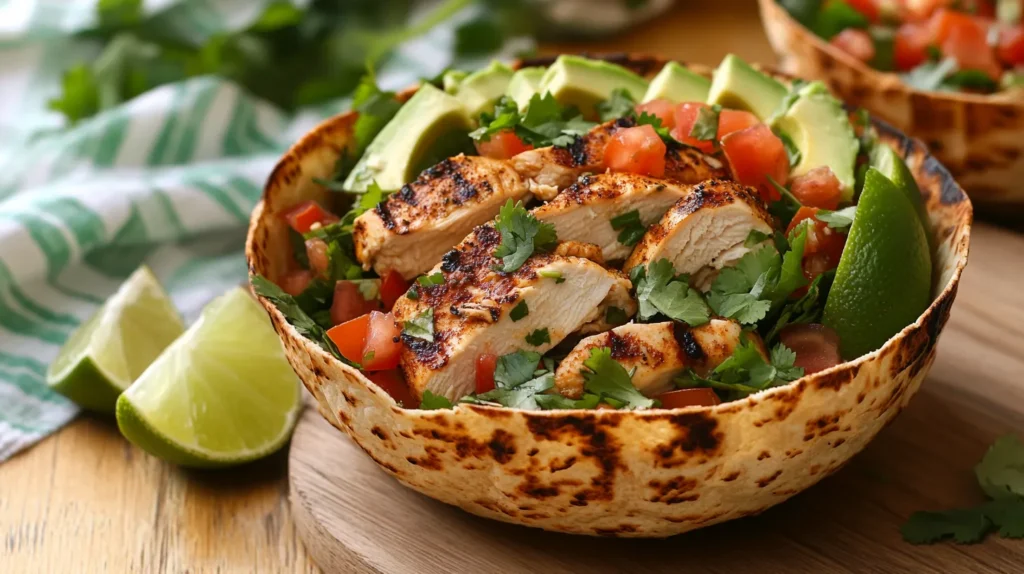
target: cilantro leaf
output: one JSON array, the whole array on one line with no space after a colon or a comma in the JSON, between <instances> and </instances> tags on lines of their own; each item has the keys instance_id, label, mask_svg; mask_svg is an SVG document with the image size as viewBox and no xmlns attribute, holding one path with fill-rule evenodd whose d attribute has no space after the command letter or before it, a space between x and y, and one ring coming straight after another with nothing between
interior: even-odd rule
<instances>
[{"instance_id":1,"label":"cilantro leaf","mask_svg":"<svg viewBox=\"0 0 1024 574\"><path fill-rule=\"evenodd\" d=\"M600 402L600 396L592 393L585 393L582 398L576 400L567 398L559 394L550 394L538 395L534 397L537 404L544 410L595 409Z\"/></svg>"},{"instance_id":2,"label":"cilantro leaf","mask_svg":"<svg viewBox=\"0 0 1024 574\"><path fill-rule=\"evenodd\" d=\"M990 498L997 499L1016 496L1024 498L1024 444L1013 435L1007 435L996 440L986 453L981 461L975 468L975 473L980 486Z\"/></svg>"},{"instance_id":3,"label":"cilantro leaf","mask_svg":"<svg viewBox=\"0 0 1024 574\"><path fill-rule=\"evenodd\" d=\"M537 147L553 146L566 147L597 124L585 121L575 108L561 106L551 93L547 91L544 95L534 94L527 106L525 112L521 112L515 102L507 96L501 98L495 105L493 113L482 113L480 119L480 127L469 134L476 141L487 141L496 133L507 130L513 130L522 141Z\"/></svg>"},{"instance_id":4,"label":"cilantro leaf","mask_svg":"<svg viewBox=\"0 0 1024 574\"><path fill-rule=\"evenodd\" d=\"M647 229L643 224L640 218L639 211L635 209L634 210L624 213L613 218L609 221L613 229L620 232L617 238L619 243L625 246L633 246L641 240Z\"/></svg>"},{"instance_id":5,"label":"cilantro leaf","mask_svg":"<svg viewBox=\"0 0 1024 574\"><path fill-rule=\"evenodd\" d=\"M412 319L404 322L402 336L417 338L428 341L433 342L434 338L434 311L432 307L428 307Z\"/></svg>"},{"instance_id":6,"label":"cilantro leaf","mask_svg":"<svg viewBox=\"0 0 1024 574\"><path fill-rule=\"evenodd\" d=\"M585 368L582 372L585 382L585 390L605 398L610 398L624 403L624 408L635 409L642 409L653 408L658 403L654 400L646 397L632 384L631 375L620 363L611 358L611 349L606 347L591 349L589 358L584 361Z\"/></svg>"},{"instance_id":7,"label":"cilantro leaf","mask_svg":"<svg viewBox=\"0 0 1024 574\"><path fill-rule=\"evenodd\" d=\"M490 391L476 395L469 402L483 401L496 403L509 408L515 408L527 410L536 410L540 408L537 399L546 391L554 387L554 374L550 372L545 372L536 377L530 379L510 388L496 388Z\"/></svg>"},{"instance_id":8,"label":"cilantro leaf","mask_svg":"<svg viewBox=\"0 0 1024 574\"><path fill-rule=\"evenodd\" d=\"M769 360L766 361L748 334L744 333L733 354L720 364L706 377L697 376L692 370L682 377L676 379L676 385L681 388L708 387L728 393L734 398L741 398L753 393L798 379L804 375L804 370L794 365L796 357L794 352L780 343L772 349Z\"/></svg>"},{"instance_id":9,"label":"cilantro leaf","mask_svg":"<svg viewBox=\"0 0 1024 574\"><path fill-rule=\"evenodd\" d=\"M856 205L835 211L823 210L818 210L814 217L820 221L827 223L830 228L837 229L848 229L853 223L856 213Z\"/></svg>"},{"instance_id":10,"label":"cilantro leaf","mask_svg":"<svg viewBox=\"0 0 1024 574\"><path fill-rule=\"evenodd\" d=\"M958 509L936 512L915 512L900 529L904 540L913 544L929 544L951 537L957 542L963 544L980 542L993 526L981 507Z\"/></svg>"},{"instance_id":11,"label":"cilantro leaf","mask_svg":"<svg viewBox=\"0 0 1024 574\"><path fill-rule=\"evenodd\" d=\"M337 358L344 360L341 356L333 342L327 337L326 330L305 311L292 296L286 293L278 286L261 275L255 275L250 278L253 289L256 294L272 302L298 332L303 336L316 342Z\"/></svg>"},{"instance_id":12,"label":"cilantro leaf","mask_svg":"<svg viewBox=\"0 0 1024 574\"><path fill-rule=\"evenodd\" d=\"M790 239L790 248L783 256L779 274L777 279L766 295L774 302L783 302L796 290L808 284L808 281L803 273L802 260L808 233L807 226L803 226L793 231L797 234Z\"/></svg>"},{"instance_id":13,"label":"cilantro leaf","mask_svg":"<svg viewBox=\"0 0 1024 574\"><path fill-rule=\"evenodd\" d=\"M436 272L430 275L424 275L417 278L416 283L425 287L440 285L444 284L445 280L442 272Z\"/></svg>"},{"instance_id":14,"label":"cilantro leaf","mask_svg":"<svg viewBox=\"0 0 1024 574\"><path fill-rule=\"evenodd\" d=\"M669 129L663 126L663 122L658 116L645 112L641 112L636 118L636 126L651 125L659 136L669 149L675 149L684 145L672 136Z\"/></svg>"},{"instance_id":15,"label":"cilantro leaf","mask_svg":"<svg viewBox=\"0 0 1024 574\"><path fill-rule=\"evenodd\" d=\"M703 106L698 109L697 117L690 131L689 136L701 141L717 141L719 118L722 106L714 105L712 106Z\"/></svg>"},{"instance_id":16,"label":"cilantro leaf","mask_svg":"<svg viewBox=\"0 0 1024 574\"><path fill-rule=\"evenodd\" d=\"M773 215L779 219L783 227L788 225L802 205L789 190L777 182L770 176L765 175L768 181L782 196L779 200L771 202L768 207L768 211Z\"/></svg>"},{"instance_id":17,"label":"cilantro leaf","mask_svg":"<svg viewBox=\"0 0 1024 574\"><path fill-rule=\"evenodd\" d=\"M420 299L419 293L416 285L414 284L409 287L409 288L405 294L407 298L411 300L416 301Z\"/></svg>"},{"instance_id":18,"label":"cilantro leaf","mask_svg":"<svg viewBox=\"0 0 1024 574\"><path fill-rule=\"evenodd\" d=\"M772 348L770 359L771 364L776 370L776 378L785 381L792 381L801 378L804 374L804 369L800 367L795 367L796 353L781 343Z\"/></svg>"},{"instance_id":19,"label":"cilantro leaf","mask_svg":"<svg viewBox=\"0 0 1024 574\"><path fill-rule=\"evenodd\" d=\"M495 227L500 231L502 242L492 254L503 261L496 269L505 272L513 272L519 269L535 251L550 251L558 241L553 224L540 221L523 207L521 201L514 204L510 198L507 203L501 208L495 222Z\"/></svg>"},{"instance_id":20,"label":"cilantro leaf","mask_svg":"<svg viewBox=\"0 0 1024 574\"><path fill-rule=\"evenodd\" d=\"M559 284L565 282L565 280L560 271L555 270L542 270L538 272L539 276L547 278L555 279L556 284Z\"/></svg>"},{"instance_id":21,"label":"cilantro leaf","mask_svg":"<svg viewBox=\"0 0 1024 574\"><path fill-rule=\"evenodd\" d=\"M496 387L501 388L513 388L529 380L533 377L541 358L540 353L521 350L513 353L500 356L497 361L494 376Z\"/></svg>"},{"instance_id":22,"label":"cilantro leaf","mask_svg":"<svg viewBox=\"0 0 1024 574\"><path fill-rule=\"evenodd\" d=\"M527 335L525 339L528 344L535 346L539 346L550 343L551 341L549 332L547 328L544 328L535 330Z\"/></svg>"},{"instance_id":23,"label":"cilantro leaf","mask_svg":"<svg viewBox=\"0 0 1024 574\"><path fill-rule=\"evenodd\" d=\"M419 407L420 410L429 410L450 409L454 406L450 400L443 396L435 394L428 390L425 390Z\"/></svg>"},{"instance_id":24,"label":"cilantro leaf","mask_svg":"<svg viewBox=\"0 0 1024 574\"><path fill-rule=\"evenodd\" d=\"M596 108L602 122L604 122L628 116L634 111L635 101L630 93L625 88L618 88L612 91L609 98L597 104Z\"/></svg>"},{"instance_id":25,"label":"cilantro leaf","mask_svg":"<svg viewBox=\"0 0 1024 574\"><path fill-rule=\"evenodd\" d=\"M512 308L509 314L510 317L513 322L517 322L529 315L529 310L527 302L523 299L513 308Z\"/></svg>"},{"instance_id":26,"label":"cilantro leaf","mask_svg":"<svg viewBox=\"0 0 1024 574\"><path fill-rule=\"evenodd\" d=\"M765 318L771 307L770 301L760 300L756 296L746 293L723 295L717 292L710 292L707 296L707 302L717 315L735 320L746 325L752 325Z\"/></svg>"},{"instance_id":27,"label":"cilantro leaf","mask_svg":"<svg viewBox=\"0 0 1024 574\"><path fill-rule=\"evenodd\" d=\"M813 280L804 295L795 301L788 301L781 309L771 329L767 331L764 338L766 342L772 342L777 338L780 331L789 324L814 323L820 322L828 292L835 274L834 270L820 275Z\"/></svg>"},{"instance_id":28,"label":"cilantro leaf","mask_svg":"<svg viewBox=\"0 0 1024 574\"><path fill-rule=\"evenodd\" d=\"M1024 498L1017 497L1013 498L1004 498L991 501L985 508L986 515L998 528L999 535L1006 538L1024 538Z\"/></svg>"},{"instance_id":29,"label":"cilantro leaf","mask_svg":"<svg viewBox=\"0 0 1024 574\"><path fill-rule=\"evenodd\" d=\"M758 245L773 237L771 235L767 234L753 228L748 235L744 242L744 247L750 248Z\"/></svg>"},{"instance_id":30,"label":"cilantro leaf","mask_svg":"<svg viewBox=\"0 0 1024 574\"><path fill-rule=\"evenodd\" d=\"M639 306L639 318L647 321L660 313L671 319L685 322L692 326L698 326L709 322L710 309L699 292L689 286L687 276L676 276L674 268L668 259L663 258L648 265L646 271L637 274L636 293Z\"/></svg>"}]
</instances>

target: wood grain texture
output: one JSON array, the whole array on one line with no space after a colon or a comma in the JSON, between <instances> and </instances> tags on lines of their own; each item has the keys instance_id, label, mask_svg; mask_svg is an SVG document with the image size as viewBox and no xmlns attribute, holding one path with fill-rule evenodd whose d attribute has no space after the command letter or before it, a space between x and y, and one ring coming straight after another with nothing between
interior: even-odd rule
<instances>
[{"instance_id":1,"label":"wood grain texture","mask_svg":"<svg viewBox=\"0 0 1024 574\"><path fill-rule=\"evenodd\" d=\"M846 468L799 496L757 517L744 519L660 541L595 539L555 534L484 520L415 493L391 478L311 408L306 412L292 441L290 464L292 506L296 524L309 552L325 571L411 574L613 572L679 572L681 561L692 572L1015 572L1024 564L1024 542L993 537L978 546L912 546L902 541L897 528L913 511L970 505L982 499L972 469L993 439L1008 432L1024 433L1024 310L1018 285L1024 277L1024 236L978 224L973 237L972 257L949 323L939 343L938 358L926 383L901 416Z\"/></svg>"}]
</instances>

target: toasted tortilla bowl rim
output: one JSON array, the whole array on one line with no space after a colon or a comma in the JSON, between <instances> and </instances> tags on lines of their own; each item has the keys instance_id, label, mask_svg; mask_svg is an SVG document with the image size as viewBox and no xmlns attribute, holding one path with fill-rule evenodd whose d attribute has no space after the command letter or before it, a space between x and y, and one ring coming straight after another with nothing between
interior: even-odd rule
<instances>
[{"instance_id":1,"label":"toasted tortilla bowl rim","mask_svg":"<svg viewBox=\"0 0 1024 574\"><path fill-rule=\"evenodd\" d=\"M627 536L667 536L763 510L814 484L820 477L791 479L795 488L770 495L757 491L745 502L734 502L735 512L711 513L701 510L702 521L637 522L631 526L626 516L633 513L632 503L612 494L616 510L603 518L595 518L586 507L548 502L562 514L535 518L505 505L510 494L477 496L437 485L422 457L388 458L391 452L375 443L378 429L390 436L392 450L405 452L431 441L423 428L450 429L466 423L470 428L488 428L488 421L505 421L494 433L510 427L517 434L529 434L524 430L597 423L599 432L612 432L601 425L663 425L665 420L712 421L712 431L721 420L724 431L746 424L739 420L774 399L792 402L831 389L838 393L843 385L864 384L858 377L866 377L883 356L903 365L898 386L893 376L877 377L873 388L892 386L891 397L878 412L878 425L852 432L845 447L838 440L832 459L820 476L833 472L865 446L885 422L890 421L916 391L934 359L934 342L946 322L967 257L972 212L969 200L946 170L924 150L924 145L877 121L881 136L903 155L916 154L921 162L912 167L924 194L934 227L940 210L949 209L945 219L958 218L948 232L957 242L947 246L945 260L933 255L936 271L946 267L950 276L924 313L874 352L784 385L716 406L632 411L604 410L566 410L534 411L458 403L453 409L429 411L400 408L384 390L313 342L300 335L271 302L258 296L283 341L288 358L327 420L354 439L384 470L418 491L471 512L499 520L565 532ZM298 141L279 162L268 179L263 198L253 212L246 245L250 274L262 274L275 280L272 257L267 251L290 251L290 246L271 246L270 232L281 225L280 216L287 208L320 192L316 186L306 185L308 194L287 201L280 196L293 194L306 178L329 176L357 114L347 111L324 121ZM631 476L619 477L623 487L634 488L631 481L660 472L663 463L638 460L633 452L626 467ZM649 74L652 67L660 68L665 59L616 54L605 58ZM436 444L430 458L463 460L454 445ZM450 467L441 471L488 482L473 472L488 473L489 458L479 472ZM547 455L535 429L531 449ZM803 437L805 447L814 449L821 439ZM468 431L459 431L447 440L468 440ZM708 454L711 460L727 460L733 453ZM551 477L544 469L527 472L527 476ZM626 521L622 529L611 533L606 525ZM315 165L322 173L308 173L303 164ZM728 492L729 485L718 485L717 495ZM935 181L920 181L922 170ZM697 492L712 492L712 486L700 486ZM498 469L506 469L508 461L501 460ZM355 406L369 399L370 407ZM864 395L876 393L865 386ZM414 88L401 93L408 98ZM650 501L636 500L640 507ZM519 66L540 62L517 62Z\"/></svg>"}]
</instances>

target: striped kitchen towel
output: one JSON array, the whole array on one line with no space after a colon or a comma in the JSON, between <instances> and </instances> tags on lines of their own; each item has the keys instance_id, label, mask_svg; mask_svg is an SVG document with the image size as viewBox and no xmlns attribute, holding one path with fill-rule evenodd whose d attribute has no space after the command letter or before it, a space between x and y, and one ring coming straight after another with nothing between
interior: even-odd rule
<instances>
[{"instance_id":1,"label":"striped kitchen towel","mask_svg":"<svg viewBox=\"0 0 1024 574\"><path fill-rule=\"evenodd\" d=\"M0 462L59 428L76 414L77 407L45 386L45 370L66 338L144 261L160 278L187 319L195 317L203 303L246 278L246 265L242 251L248 215L260 196L263 182L284 149L320 120L345 108L343 100L289 115L247 94L233 83L216 77L200 77L160 87L66 129L62 116L46 109L46 102L58 94L63 70L96 54L97 47L72 35L95 24L96 0L0 0ZM193 33L212 34L246 27L271 0L144 0L144 11ZM457 17L399 48L378 73L380 83L391 90L437 74L453 61L453 25L473 15L461 12Z\"/></svg>"}]
</instances>

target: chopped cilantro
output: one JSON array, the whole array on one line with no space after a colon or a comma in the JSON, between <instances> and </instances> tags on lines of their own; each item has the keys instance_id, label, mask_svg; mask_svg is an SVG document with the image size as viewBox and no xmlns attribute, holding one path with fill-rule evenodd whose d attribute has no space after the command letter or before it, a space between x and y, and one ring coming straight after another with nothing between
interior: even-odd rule
<instances>
[{"instance_id":1,"label":"chopped cilantro","mask_svg":"<svg viewBox=\"0 0 1024 574\"><path fill-rule=\"evenodd\" d=\"M513 308L512 308L509 314L510 317L513 322L517 322L529 315L529 310L527 302L523 299Z\"/></svg>"},{"instance_id":2,"label":"chopped cilantro","mask_svg":"<svg viewBox=\"0 0 1024 574\"><path fill-rule=\"evenodd\" d=\"M681 388L708 387L724 392L732 399L737 399L762 390L798 379L804 375L803 369L794 365L796 356L794 352L780 343L772 349L769 360L766 361L748 334L744 333L741 338L732 355L716 367L708 377L701 377L690 371L685 375L676 379L676 385Z\"/></svg>"},{"instance_id":3,"label":"chopped cilantro","mask_svg":"<svg viewBox=\"0 0 1024 574\"><path fill-rule=\"evenodd\" d=\"M428 341L433 342L434 338L434 311L432 307L428 307L413 319L404 322L402 334L404 336L422 339Z\"/></svg>"},{"instance_id":4,"label":"chopped cilantro","mask_svg":"<svg viewBox=\"0 0 1024 574\"><path fill-rule=\"evenodd\" d=\"M420 404L419 409L424 410L450 409L454 406L450 400L443 396L435 394L428 390L425 390Z\"/></svg>"},{"instance_id":5,"label":"chopped cilantro","mask_svg":"<svg viewBox=\"0 0 1024 574\"><path fill-rule=\"evenodd\" d=\"M538 369L541 358L540 353L520 350L498 358L494 375L495 389L484 393L462 397L461 402L477 404L494 404L511 408L517 408L536 411L539 407L537 399L554 386L553 362L548 361L544 363L546 368Z\"/></svg>"},{"instance_id":6,"label":"chopped cilantro","mask_svg":"<svg viewBox=\"0 0 1024 574\"><path fill-rule=\"evenodd\" d=\"M595 409L600 402L600 396L592 393L585 393L581 399L576 400L567 398L559 394L550 394L538 395L534 397L538 405L544 410Z\"/></svg>"},{"instance_id":7,"label":"chopped cilantro","mask_svg":"<svg viewBox=\"0 0 1024 574\"><path fill-rule=\"evenodd\" d=\"M445 284L445 280L442 272L436 272L430 275L424 275L417 278L417 283L422 286L427 287Z\"/></svg>"},{"instance_id":8,"label":"chopped cilantro","mask_svg":"<svg viewBox=\"0 0 1024 574\"><path fill-rule=\"evenodd\" d=\"M406 293L406 297L411 300L416 301L420 299L419 293L416 284L410 286L410 287Z\"/></svg>"},{"instance_id":9,"label":"chopped cilantro","mask_svg":"<svg viewBox=\"0 0 1024 574\"><path fill-rule=\"evenodd\" d=\"M781 197L779 200L771 202L767 210L773 215L779 219L783 227L788 225L802 205L789 190L777 182L770 176L765 175L770 184L780 193Z\"/></svg>"},{"instance_id":10,"label":"chopped cilantro","mask_svg":"<svg viewBox=\"0 0 1024 574\"><path fill-rule=\"evenodd\" d=\"M250 278L255 293L267 299L273 303L295 329L303 336L319 344L337 358L344 360L333 343L327 335L325 328L311 317L296 301L292 296L286 293L278 286L261 275L255 275Z\"/></svg>"},{"instance_id":11,"label":"chopped cilantro","mask_svg":"<svg viewBox=\"0 0 1024 574\"><path fill-rule=\"evenodd\" d=\"M773 236L752 228L744 242L744 247L749 248L761 244Z\"/></svg>"},{"instance_id":12,"label":"chopped cilantro","mask_svg":"<svg viewBox=\"0 0 1024 574\"><path fill-rule=\"evenodd\" d=\"M720 112L722 108L718 105L703 106L698 109L698 113L695 121L690 131L689 136L700 141L717 141L717 136Z\"/></svg>"},{"instance_id":13,"label":"chopped cilantro","mask_svg":"<svg viewBox=\"0 0 1024 574\"><path fill-rule=\"evenodd\" d=\"M639 211L635 209L610 219L610 223L613 229L620 232L617 238L619 243L625 246L632 246L639 242L646 232L646 228L643 224L640 218Z\"/></svg>"},{"instance_id":14,"label":"chopped cilantro","mask_svg":"<svg viewBox=\"0 0 1024 574\"><path fill-rule=\"evenodd\" d=\"M537 273L542 277L554 279L557 285L566 281L560 272L556 270L542 270Z\"/></svg>"},{"instance_id":15,"label":"chopped cilantro","mask_svg":"<svg viewBox=\"0 0 1024 574\"><path fill-rule=\"evenodd\" d=\"M304 269L310 269L308 253L303 235L289 227L288 230L293 256L296 262Z\"/></svg>"},{"instance_id":16,"label":"chopped cilantro","mask_svg":"<svg viewBox=\"0 0 1024 574\"><path fill-rule=\"evenodd\" d=\"M558 241L553 224L540 221L523 207L521 202L513 203L511 198L500 210L495 222L495 227L499 230L502 240L493 255L503 261L496 269L505 272L513 272L519 269L534 252L551 250Z\"/></svg>"},{"instance_id":17,"label":"chopped cilantro","mask_svg":"<svg viewBox=\"0 0 1024 574\"><path fill-rule=\"evenodd\" d=\"M602 122L625 117L633 113L635 105L635 101L629 92L623 88L617 88L611 92L611 96L606 100L598 103L596 108Z\"/></svg>"},{"instance_id":18,"label":"chopped cilantro","mask_svg":"<svg viewBox=\"0 0 1024 574\"><path fill-rule=\"evenodd\" d=\"M547 328L544 328L535 330L527 335L525 339L528 344L535 346L539 346L550 343L551 341L549 332Z\"/></svg>"},{"instance_id":19,"label":"chopped cilantro","mask_svg":"<svg viewBox=\"0 0 1024 574\"><path fill-rule=\"evenodd\" d=\"M845 229L850 227L854 220L856 212L856 204L836 211L820 210L816 213L814 217L823 223L827 223L830 228L837 229Z\"/></svg>"},{"instance_id":20,"label":"chopped cilantro","mask_svg":"<svg viewBox=\"0 0 1024 574\"><path fill-rule=\"evenodd\" d=\"M502 131L511 130L524 142L536 147L553 146L565 147L592 128L596 124L584 120L575 108L561 106L550 92L543 95L535 94L531 99L525 112L520 112L515 102L509 97L502 97L495 105L493 113L482 113L479 128L469 134L473 139L479 141L487 141L494 135Z\"/></svg>"},{"instance_id":21,"label":"chopped cilantro","mask_svg":"<svg viewBox=\"0 0 1024 574\"><path fill-rule=\"evenodd\" d=\"M605 316L605 320L608 324L617 325L625 324L629 319L627 313L621 308L613 306L609 306L606 310Z\"/></svg>"},{"instance_id":22,"label":"chopped cilantro","mask_svg":"<svg viewBox=\"0 0 1024 574\"><path fill-rule=\"evenodd\" d=\"M585 382L585 390L601 397L613 399L624 403L624 408L635 409L645 409L655 407L658 402L645 396L632 384L631 375L620 363L612 359L610 347L591 348L589 358L584 361L585 368L582 372Z\"/></svg>"},{"instance_id":23,"label":"chopped cilantro","mask_svg":"<svg viewBox=\"0 0 1024 574\"><path fill-rule=\"evenodd\" d=\"M940 61L930 61L923 63L901 76L904 82L914 88L925 91L933 91L941 89L945 82L947 77L954 73L957 68L957 61L951 57Z\"/></svg>"},{"instance_id":24,"label":"chopped cilantro","mask_svg":"<svg viewBox=\"0 0 1024 574\"><path fill-rule=\"evenodd\" d=\"M710 310L700 293L689 286L686 275L676 275L671 262L664 258L650 264L647 269L636 273L636 295L639 305L639 319L646 321L660 314L672 319L682 321L692 326L698 326L708 322Z\"/></svg>"},{"instance_id":25,"label":"chopped cilantro","mask_svg":"<svg viewBox=\"0 0 1024 574\"><path fill-rule=\"evenodd\" d=\"M371 350L363 355L363 359L362 359L364 364L369 361L373 359L375 356L375 351Z\"/></svg>"},{"instance_id":26,"label":"chopped cilantro","mask_svg":"<svg viewBox=\"0 0 1024 574\"><path fill-rule=\"evenodd\" d=\"M776 339L780 331L789 324L812 323L820 322L821 317L829 288L835 275L835 271L828 271L814 279L803 296L794 301L787 301L774 321L771 328L765 335L765 341L770 343Z\"/></svg>"},{"instance_id":27,"label":"chopped cilantro","mask_svg":"<svg viewBox=\"0 0 1024 574\"><path fill-rule=\"evenodd\" d=\"M1014 496L1024 497L1024 444L1011 434L1000 438L989 448L982 460L975 468L975 473L982 489L990 498L997 499Z\"/></svg>"},{"instance_id":28,"label":"chopped cilantro","mask_svg":"<svg viewBox=\"0 0 1024 574\"><path fill-rule=\"evenodd\" d=\"M677 148L683 145L670 134L670 130L663 126L662 120L657 116L646 112L641 112L636 118L636 126L651 125L669 149Z\"/></svg>"},{"instance_id":29,"label":"chopped cilantro","mask_svg":"<svg viewBox=\"0 0 1024 574\"><path fill-rule=\"evenodd\" d=\"M494 377L496 385L500 387L514 387L532 378L541 358L541 354L531 351L520 350L516 352L500 356L497 361Z\"/></svg>"}]
</instances>

